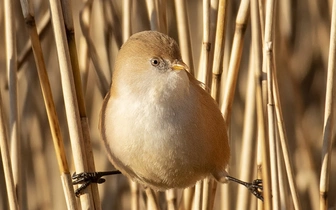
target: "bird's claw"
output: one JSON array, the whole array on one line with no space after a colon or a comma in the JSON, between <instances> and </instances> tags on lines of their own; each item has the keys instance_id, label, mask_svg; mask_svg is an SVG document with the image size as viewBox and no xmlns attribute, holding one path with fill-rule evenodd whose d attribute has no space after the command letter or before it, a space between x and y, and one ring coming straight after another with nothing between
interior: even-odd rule
<instances>
[{"instance_id":1,"label":"bird's claw","mask_svg":"<svg viewBox=\"0 0 336 210\"><path fill-rule=\"evenodd\" d=\"M84 172L77 174L75 172L72 177L72 181L73 185L81 184L75 191L76 198L83 194L83 191L92 183L96 183L100 184L105 182L105 179L100 177L104 176L103 175L96 172Z\"/></svg>"},{"instance_id":2,"label":"bird's claw","mask_svg":"<svg viewBox=\"0 0 336 210\"><path fill-rule=\"evenodd\" d=\"M263 200L262 189L263 191L262 181L261 179L257 179L255 180L247 186L246 186L252 194L256 196L259 199L263 201L264 199Z\"/></svg>"},{"instance_id":3,"label":"bird's claw","mask_svg":"<svg viewBox=\"0 0 336 210\"><path fill-rule=\"evenodd\" d=\"M103 177L103 176L119 174L122 172L118 171L106 171L104 172L83 172L78 174L75 172L72 177L72 181L73 185L81 184L81 186L80 187L76 189L75 194L78 198L82 193L83 195L83 191L92 183L95 183L100 184L105 182L105 179L101 177Z\"/></svg>"}]
</instances>

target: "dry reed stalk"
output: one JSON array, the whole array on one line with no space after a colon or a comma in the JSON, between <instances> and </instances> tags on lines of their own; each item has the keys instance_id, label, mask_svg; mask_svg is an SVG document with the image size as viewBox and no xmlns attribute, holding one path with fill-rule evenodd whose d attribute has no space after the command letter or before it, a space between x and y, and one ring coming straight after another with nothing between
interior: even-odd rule
<instances>
[{"instance_id":1,"label":"dry reed stalk","mask_svg":"<svg viewBox=\"0 0 336 210\"><path fill-rule=\"evenodd\" d=\"M279 210L280 206L279 183L277 163L278 156L277 151L277 145L275 113L275 109L273 87L273 75L275 71L273 52L273 35L275 7L275 0L271 0L267 2L266 8L265 27L264 57L264 61L267 74L267 106L268 128L269 145L270 157L271 175L272 197L273 210Z\"/></svg>"},{"instance_id":2,"label":"dry reed stalk","mask_svg":"<svg viewBox=\"0 0 336 210\"><path fill-rule=\"evenodd\" d=\"M78 60L77 49L75 38L75 34L72 15L72 8L69 0L61 0L64 20L68 43L73 75L76 94L80 118L81 127L83 135L84 150L88 167L88 171L96 171L95 168L93 153L92 149L90 136L88 119L86 111L85 102L83 91L79 66ZM92 191L93 203L96 210L101 209L100 199L97 184L93 182L90 186Z\"/></svg>"},{"instance_id":3,"label":"dry reed stalk","mask_svg":"<svg viewBox=\"0 0 336 210\"><path fill-rule=\"evenodd\" d=\"M195 186L195 191L193 205L193 209L196 210L202 210L202 199L203 195L202 197L203 189L203 180L201 180L197 182Z\"/></svg>"},{"instance_id":4,"label":"dry reed stalk","mask_svg":"<svg viewBox=\"0 0 336 210\"><path fill-rule=\"evenodd\" d=\"M158 10L157 1L155 0L146 0L147 10L148 12L148 16L150 24L150 30L156 31L160 31L159 19L158 14Z\"/></svg>"},{"instance_id":5,"label":"dry reed stalk","mask_svg":"<svg viewBox=\"0 0 336 210\"><path fill-rule=\"evenodd\" d=\"M273 80L273 84L274 102L276 114L278 132L279 134L280 144L283 156L286 172L292 197L295 210L299 210L301 209L301 205L298 196L297 188L295 183L295 179L293 170L293 166L290 154L289 153L288 144L288 140L285 128L282 111L281 107L280 96L278 88L277 80L275 76L276 74L276 69L274 69Z\"/></svg>"},{"instance_id":6,"label":"dry reed stalk","mask_svg":"<svg viewBox=\"0 0 336 210\"><path fill-rule=\"evenodd\" d=\"M247 25L248 16L249 12L249 0L243 0L240 4L236 20L235 33L232 47L231 54L228 71L227 78L225 82L224 93L223 103L222 105L224 112L223 114L228 126L230 124L231 110L235 91L240 62L242 52L243 44L243 39Z\"/></svg>"},{"instance_id":7,"label":"dry reed stalk","mask_svg":"<svg viewBox=\"0 0 336 210\"><path fill-rule=\"evenodd\" d=\"M158 17L160 29L160 32L167 34L168 33L167 18L167 0L159 0L157 7L158 7Z\"/></svg>"},{"instance_id":8,"label":"dry reed stalk","mask_svg":"<svg viewBox=\"0 0 336 210\"><path fill-rule=\"evenodd\" d=\"M203 0L203 33L202 44L200 60L199 68L197 74L198 80L205 84L206 87L209 87L210 83L209 78L209 73L208 71L210 70L209 63L209 59L211 46L210 33L210 0ZM203 210L207 209L209 205L208 201L210 200L211 194L210 195L211 182L209 178L206 178L203 182L202 194L199 199L201 200L199 201L200 205L199 208L202 208Z\"/></svg>"},{"instance_id":9,"label":"dry reed stalk","mask_svg":"<svg viewBox=\"0 0 336 210\"><path fill-rule=\"evenodd\" d=\"M184 188L182 198L179 206L179 210L191 210L192 208L193 199L195 192L195 187L190 187L185 189Z\"/></svg>"},{"instance_id":10,"label":"dry reed stalk","mask_svg":"<svg viewBox=\"0 0 336 210\"><path fill-rule=\"evenodd\" d=\"M41 39L43 39L46 35L46 33L51 27L50 13L49 12L45 12L39 23L37 23L41 26L36 28L40 28L39 37ZM32 52L32 48L30 40L29 39L26 43L18 56L18 70L20 71L21 68L24 63Z\"/></svg>"},{"instance_id":11,"label":"dry reed stalk","mask_svg":"<svg viewBox=\"0 0 336 210\"><path fill-rule=\"evenodd\" d=\"M328 65L326 90L325 109L324 113L323 134L322 157L322 163L320 177L320 210L327 210L329 207L328 201L329 193L329 188L330 174L331 166L332 146L334 123L334 107L335 109L334 100L335 95L334 90L334 79L336 52L336 2L333 1L332 9L331 28L330 36Z\"/></svg>"},{"instance_id":12,"label":"dry reed stalk","mask_svg":"<svg viewBox=\"0 0 336 210\"><path fill-rule=\"evenodd\" d=\"M21 162L22 162L21 151L20 130L20 126L18 106L18 98L17 69L16 31L16 28L13 1L5 0L4 3L5 27L6 61L6 67L8 78L9 100L9 128L10 150L12 171L17 199L18 204L19 202L19 207L23 208L23 182Z\"/></svg>"},{"instance_id":13,"label":"dry reed stalk","mask_svg":"<svg viewBox=\"0 0 336 210\"><path fill-rule=\"evenodd\" d=\"M263 89L262 85L263 81L262 62L262 40L263 32L261 23L261 19L259 10L260 6L258 0L251 0L251 21L252 43L252 53L254 57L253 60L255 72L255 79L256 85L255 89L257 120L257 135L258 143L257 164L257 168L258 178L262 178L263 182L263 192L264 202L258 201L258 209L272 209L271 198L270 170L269 161L268 144L266 132L265 115L265 105L263 97Z\"/></svg>"},{"instance_id":14,"label":"dry reed stalk","mask_svg":"<svg viewBox=\"0 0 336 210\"><path fill-rule=\"evenodd\" d=\"M43 146L44 140L43 133L46 131L42 129L39 129L43 127L41 115L35 115L29 117L30 129L29 135L27 137L28 143L29 141L29 146L28 150L31 154L31 156L33 163L33 172L35 175L35 180L39 180L36 183L36 195L35 199L38 198L36 202L39 203L41 209L52 209L52 197L54 197L54 193L52 196L52 191L50 187L51 179L50 177L52 173L48 170L45 169L48 168L48 163ZM35 102L38 107L39 100L30 99ZM72 185L69 191L73 193L73 189Z\"/></svg>"},{"instance_id":15,"label":"dry reed stalk","mask_svg":"<svg viewBox=\"0 0 336 210\"><path fill-rule=\"evenodd\" d=\"M256 153L255 152L256 145L256 141L254 141L255 137L255 103L255 75L254 64L253 60L255 58L252 52L252 48L251 46L250 51L249 68L247 85L246 88L246 92L245 109L242 141L242 145L240 162L239 166L240 170L239 179L244 180L251 180L254 174L253 171L255 160ZM237 200L236 207L237 210L243 209L247 209L250 202L250 194L244 186L238 186Z\"/></svg>"},{"instance_id":16,"label":"dry reed stalk","mask_svg":"<svg viewBox=\"0 0 336 210\"><path fill-rule=\"evenodd\" d=\"M203 180L203 188L202 199L201 197L202 201L202 210L208 210L210 205L212 204L210 204L212 193L211 195L211 190L210 190L212 186L212 181L210 177L208 177Z\"/></svg>"},{"instance_id":17,"label":"dry reed stalk","mask_svg":"<svg viewBox=\"0 0 336 210\"><path fill-rule=\"evenodd\" d=\"M279 155L278 159L277 160L278 175L279 179L279 189L280 205L280 209L288 209L290 208L289 199L288 193L287 178L284 169L284 163L283 159L281 155ZM276 147L277 149L277 154L281 154L282 154L280 145L279 141L276 141L277 145Z\"/></svg>"},{"instance_id":18,"label":"dry reed stalk","mask_svg":"<svg viewBox=\"0 0 336 210\"><path fill-rule=\"evenodd\" d=\"M131 180L130 181L131 198L131 209L134 210L139 210L140 208L140 202L139 195L140 193L139 184Z\"/></svg>"},{"instance_id":19,"label":"dry reed stalk","mask_svg":"<svg viewBox=\"0 0 336 210\"><path fill-rule=\"evenodd\" d=\"M119 49L123 43L122 38L121 23L120 18L117 14L116 8L113 6L113 2L109 1L103 1L101 5L103 7L102 10L104 13L104 18L106 22L105 29L106 29L105 36L110 36L109 33L111 33L115 40L118 48ZM112 65L110 63L110 69L112 69ZM109 58L111 57L110 55Z\"/></svg>"},{"instance_id":20,"label":"dry reed stalk","mask_svg":"<svg viewBox=\"0 0 336 210\"><path fill-rule=\"evenodd\" d=\"M22 11L26 24L30 37L32 47L37 68L39 78L49 122L54 145L56 155L61 175L62 182L68 209L77 209L77 206L73 190L72 182L66 157L65 152L63 140L55 107L47 73L43 55L41 45L38 34L35 22L34 13L30 1L21 0Z\"/></svg>"},{"instance_id":21,"label":"dry reed stalk","mask_svg":"<svg viewBox=\"0 0 336 210\"><path fill-rule=\"evenodd\" d=\"M210 31L210 0L203 0L203 29L202 46L201 50L200 61L198 70L196 74L198 80L205 84L206 87L209 87L208 76L209 76L208 72L209 68L209 56L211 48Z\"/></svg>"},{"instance_id":22,"label":"dry reed stalk","mask_svg":"<svg viewBox=\"0 0 336 210\"><path fill-rule=\"evenodd\" d=\"M220 199L221 203L220 204L221 209L230 209L232 208L232 204L231 199L232 197L230 189L230 184L224 184L220 185L221 198Z\"/></svg>"},{"instance_id":23,"label":"dry reed stalk","mask_svg":"<svg viewBox=\"0 0 336 210\"><path fill-rule=\"evenodd\" d=\"M166 191L165 192L167 204L167 210L177 210L177 190L175 189L170 189Z\"/></svg>"},{"instance_id":24,"label":"dry reed stalk","mask_svg":"<svg viewBox=\"0 0 336 210\"><path fill-rule=\"evenodd\" d=\"M132 0L124 0L122 6L122 11L123 9L122 16L122 32L123 42L124 44L131 35L132 33L131 21L132 9Z\"/></svg>"},{"instance_id":25,"label":"dry reed stalk","mask_svg":"<svg viewBox=\"0 0 336 210\"><path fill-rule=\"evenodd\" d=\"M214 48L213 64L212 71L211 94L214 99L218 102L220 93L220 87L222 72L223 68L221 68L223 55L223 51L225 44L226 19L227 1L225 0L219 0L218 11L217 22L215 39Z\"/></svg>"},{"instance_id":26,"label":"dry reed stalk","mask_svg":"<svg viewBox=\"0 0 336 210\"><path fill-rule=\"evenodd\" d=\"M97 84L101 94L104 98L109 88L109 85L104 75L104 71L100 63L99 57L93 42L90 35L90 28L92 5L93 1L92 0L88 0L85 4L81 12L80 11L80 16L79 20L81 29L86 41L88 47L88 51L92 62L95 68L98 80Z\"/></svg>"},{"instance_id":27,"label":"dry reed stalk","mask_svg":"<svg viewBox=\"0 0 336 210\"><path fill-rule=\"evenodd\" d=\"M0 92L0 144L1 158L3 166L4 173L7 192L7 195L9 207L10 210L19 210L19 205L17 197L15 184L13 176L9 147L8 142L8 138L5 123L4 115L3 110L1 91ZM7 13L11 6L6 5L9 1L6 4L6 0L5 2L5 6Z\"/></svg>"},{"instance_id":28,"label":"dry reed stalk","mask_svg":"<svg viewBox=\"0 0 336 210\"><path fill-rule=\"evenodd\" d=\"M90 60L89 57L88 46L84 37L82 35L79 39L79 51L78 49L79 55L78 57L79 61L79 68L81 72L82 83L84 94L85 96L86 94L88 77L89 73Z\"/></svg>"},{"instance_id":29,"label":"dry reed stalk","mask_svg":"<svg viewBox=\"0 0 336 210\"><path fill-rule=\"evenodd\" d=\"M154 190L153 190L150 188L146 187L145 190L147 197L147 210L160 210L159 204L156 196Z\"/></svg>"},{"instance_id":30,"label":"dry reed stalk","mask_svg":"<svg viewBox=\"0 0 336 210\"><path fill-rule=\"evenodd\" d=\"M83 136L77 100L71 63L69 50L67 42L62 11L60 2L56 0L49 0L50 7L57 52L59 63L61 76L61 80L66 113L68 124L70 138L76 171L78 173L84 172L88 170L86 155L83 140ZM89 209L95 207L93 200L91 188L89 187L80 198L81 204L83 209Z\"/></svg>"},{"instance_id":31,"label":"dry reed stalk","mask_svg":"<svg viewBox=\"0 0 336 210\"><path fill-rule=\"evenodd\" d=\"M211 180L211 186L209 195L210 194L208 201L209 205L208 204L208 209L211 210L213 209L215 204L215 200L216 192L218 184L212 177Z\"/></svg>"},{"instance_id":32,"label":"dry reed stalk","mask_svg":"<svg viewBox=\"0 0 336 210\"><path fill-rule=\"evenodd\" d=\"M186 8L186 0L175 0L175 4L176 18L178 23L177 26L178 35L180 48L182 57L185 62L189 67L189 72L194 75L194 68L192 51L189 23L188 16L188 12Z\"/></svg>"}]
</instances>

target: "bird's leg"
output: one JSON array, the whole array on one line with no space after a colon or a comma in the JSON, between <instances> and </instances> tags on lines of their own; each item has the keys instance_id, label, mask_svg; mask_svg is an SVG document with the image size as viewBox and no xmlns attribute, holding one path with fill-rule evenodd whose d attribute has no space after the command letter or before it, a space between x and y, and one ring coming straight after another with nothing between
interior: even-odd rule
<instances>
[{"instance_id":1,"label":"bird's leg","mask_svg":"<svg viewBox=\"0 0 336 210\"><path fill-rule=\"evenodd\" d=\"M73 182L72 180L73 185L81 184L81 185L77 190L76 188L75 195L78 197L82 194L85 189L92 183L95 183L100 184L105 182L105 179L101 177L105 176L119 174L121 174L121 172L117 170L115 171L97 172L83 172L78 174L74 173L72 177Z\"/></svg>"},{"instance_id":2,"label":"bird's leg","mask_svg":"<svg viewBox=\"0 0 336 210\"><path fill-rule=\"evenodd\" d=\"M226 176L226 178L228 181L232 181L242 185L246 187L249 191L259 199L263 201L262 190L263 190L262 181L261 179L257 179L250 183L246 182L240 180L230 176Z\"/></svg>"}]
</instances>

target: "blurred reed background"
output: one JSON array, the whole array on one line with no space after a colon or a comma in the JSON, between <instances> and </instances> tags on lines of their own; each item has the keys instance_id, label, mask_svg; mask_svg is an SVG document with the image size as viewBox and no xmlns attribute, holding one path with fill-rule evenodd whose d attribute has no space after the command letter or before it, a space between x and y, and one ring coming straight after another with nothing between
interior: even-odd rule
<instances>
[{"instance_id":1,"label":"blurred reed background","mask_svg":"<svg viewBox=\"0 0 336 210\"><path fill-rule=\"evenodd\" d=\"M335 23L336 8L331 0L241 0L206 0L202 1L186 0L131 0L73 1L61 0L38 1L24 0L18 1L0 0L0 56L1 126L0 209L186 209L318 209L336 209L336 191L335 138L333 91L333 78L335 54ZM94 185L79 199L74 197L71 182L72 172L113 170L100 141L97 125L101 104L110 84L115 56L123 42L133 33L151 29L167 33L179 42L184 60L191 68L191 72L207 86L212 95L218 102L229 125L232 154L229 170L231 175L246 181L263 178L265 203L260 202L245 189L233 183L219 185L208 179L186 190L173 190L158 193L153 197L140 186L128 181L122 174L106 178L106 183L98 186Z\"/></svg>"}]
</instances>

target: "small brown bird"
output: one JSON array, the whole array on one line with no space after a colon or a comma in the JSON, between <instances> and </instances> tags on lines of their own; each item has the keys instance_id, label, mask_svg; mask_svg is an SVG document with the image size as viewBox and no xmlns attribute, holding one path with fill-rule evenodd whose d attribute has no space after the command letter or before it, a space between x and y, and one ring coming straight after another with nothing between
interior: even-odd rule
<instances>
[{"instance_id":1,"label":"small brown bird","mask_svg":"<svg viewBox=\"0 0 336 210\"><path fill-rule=\"evenodd\" d=\"M209 94L202 88L202 84L198 81L187 71L188 67L182 60L179 48L175 40L164 34L153 31L145 31L132 35L118 53L114 69L111 88L104 100L101 112L99 128L110 160L115 167L131 179L154 189L163 190L174 188L185 188L206 177L213 176L218 182L225 182L230 179L246 186L258 197L262 197L258 192L261 188L259 181L250 184L236 179L227 175L226 168L229 162L230 154L226 124L217 104ZM85 182L86 175L74 175L75 184ZM104 172L99 175L92 174L96 179L87 182L104 182L100 177L109 174Z\"/></svg>"},{"instance_id":2,"label":"small brown bird","mask_svg":"<svg viewBox=\"0 0 336 210\"><path fill-rule=\"evenodd\" d=\"M122 47L117 56L110 91L106 97L101 111L100 130L109 157L114 166L127 176L133 180L155 189L163 190L173 188L183 188L193 185L197 181L211 175L218 181L226 181L226 168L229 161L230 155L226 125L217 104L209 94L202 88L200 83L187 71L188 67L182 60L179 47L175 40L162 33L151 31L145 31L133 35Z\"/></svg>"}]
</instances>

